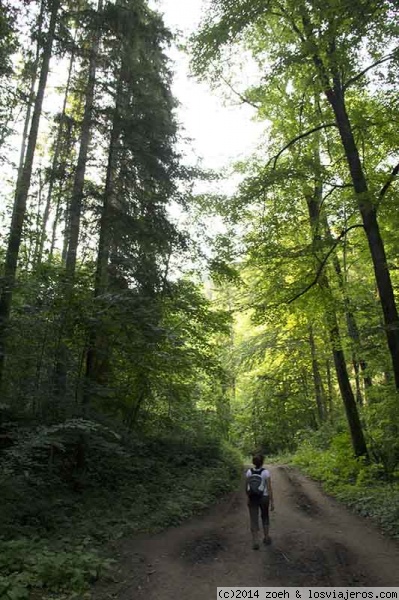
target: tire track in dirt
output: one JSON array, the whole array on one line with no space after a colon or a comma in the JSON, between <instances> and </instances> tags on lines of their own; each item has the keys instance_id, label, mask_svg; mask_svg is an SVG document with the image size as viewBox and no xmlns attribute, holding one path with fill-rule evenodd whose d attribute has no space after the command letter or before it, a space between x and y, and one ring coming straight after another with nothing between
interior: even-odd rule
<instances>
[{"instance_id":1,"label":"tire track in dirt","mask_svg":"<svg viewBox=\"0 0 399 600\"><path fill-rule=\"evenodd\" d=\"M281 466L278 468L278 472L284 476L292 487L292 491L290 495L298 508L307 514L313 516L320 516L322 513L321 507L316 503L306 494L300 481L294 475L294 471L288 469Z\"/></svg>"},{"instance_id":2,"label":"tire track in dirt","mask_svg":"<svg viewBox=\"0 0 399 600\"><path fill-rule=\"evenodd\" d=\"M95 600L107 600L114 598L121 600L173 600L177 597L183 600L207 600L214 597L218 586L399 586L399 545L385 537L365 519L352 514L336 501L323 494L319 486L292 468L280 466L271 468L275 497L276 511L271 514L271 526L272 546L262 547L259 552L252 551L246 502L242 491L231 494L200 516L179 526L151 536L138 536L115 545L115 551L118 555L118 566L112 582L103 582L96 587L93 596Z\"/></svg>"}]
</instances>

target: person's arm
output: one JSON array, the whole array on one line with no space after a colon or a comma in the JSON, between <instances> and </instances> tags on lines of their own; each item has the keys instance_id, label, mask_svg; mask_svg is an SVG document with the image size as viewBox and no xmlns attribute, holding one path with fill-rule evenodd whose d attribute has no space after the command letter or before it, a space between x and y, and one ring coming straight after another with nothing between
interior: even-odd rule
<instances>
[{"instance_id":1,"label":"person's arm","mask_svg":"<svg viewBox=\"0 0 399 600\"><path fill-rule=\"evenodd\" d=\"M247 496L248 494L247 485L248 483L248 479L251 473L250 469L248 470L247 470L245 478L245 492Z\"/></svg>"},{"instance_id":2,"label":"person's arm","mask_svg":"<svg viewBox=\"0 0 399 600\"><path fill-rule=\"evenodd\" d=\"M270 510L273 511L274 509L274 501L272 485L271 480L270 474L266 481L267 483L267 487L270 500Z\"/></svg>"}]
</instances>

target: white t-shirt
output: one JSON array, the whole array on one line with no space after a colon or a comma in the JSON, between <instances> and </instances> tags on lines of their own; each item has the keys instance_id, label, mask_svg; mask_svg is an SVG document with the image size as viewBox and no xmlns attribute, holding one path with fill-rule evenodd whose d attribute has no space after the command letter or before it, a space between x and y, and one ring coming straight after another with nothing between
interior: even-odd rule
<instances>
[{"instance_id":1,"label":"white t-shirt","mask_svg":"<svg viewBox=\"0 0 399 600\"><path fill-rule=\"evenodd\" d=\"M260 475L261 475L263 488L264 488L263 495L266 496L268 495L267 479L271 478L270 477L270 474L268 470L264 468L263 469L263 470ZM251 475L252 475L252 471L253 470L249 469L246 473L246 477L248 480ZM255 471L260 471L257 469L255 469Z\"/></svg>"}]
</instances>

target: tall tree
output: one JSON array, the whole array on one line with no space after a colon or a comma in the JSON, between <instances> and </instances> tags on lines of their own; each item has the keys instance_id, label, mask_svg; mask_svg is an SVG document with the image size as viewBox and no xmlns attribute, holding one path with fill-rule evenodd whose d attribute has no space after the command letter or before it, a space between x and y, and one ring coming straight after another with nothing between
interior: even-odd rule
<instances>
[{"instance_id":1,"label":"tall tree","mask_svg":"<svg viewBox=\"0 0 399 600\"><path fill-rule=\"evenodd\" d=\"M154 332L160 317L159 308L160 288L163 277L158 264L163 256L168 253L176 235L165 214L165 207L174 193L177 170L177 159L174 147L176 128L172 111L175 103L170 91L170 77L167 67L167 60L163 52L163 46L171 38L158 15L142 4L128 0L109 8L107 18L115 37L115 54L110 56L110 65L113 75L114 105L110 111L111 117L107 167L101 211L94 297L99 299L109 290L115 289L115 274L130 279L140 295L153 309L152 315ZM111 348L99 322L90 332L86 369L86 402L94 389L105 382L105 367ZM132 424L149 388L143 368L138 385L140 391L130 419Z\"/></svg>"},{"instance_id":2,"label":"tall tree","mask_svg":"<svg viewBox=\"0 0 399 600\"><path fill-rule=\"evenodd\" d=\"M313 327L310 323L309 330L309 342L311 350L312 364L312 368L315 392L316 402L318 411L318 415L319 423L322 423L326 419L327 413L326 400L323 383L320 371L319 362L318 363L317 353L313 331Z\"/></svg>"},{"instance_id":3,"label":"tall tree","mask_svg":"<svg viewBox=\"0 0 399 600\"><path fill-rule=\"evenodd\" d=\"M70 56L67 80L65 88L63 104L61 114L59 115L57 131L55 140L51 167L50 167L48 187L46 202L42 220L42 224L41 229L35 262L36 265L40 265L43 257L44 244L46 240L48 220L50 215L51 206L53 198L53 191L56 180L57 171L60 166L60 159L62 148L62 142L65 135L65 131L67 116L67 106L70 89L73 70L75 59L75 46L76 34ZM56 215L54 221L54 229L56 229L58 223L60 197L57 206ZM52 239L52 248L55 242ZM53 236L55 238L55 231Z\"/></svg>"},{"instance_id":4,"label":"tall tree","mask_svg":"<svg viewBox=\"0 0 399 600\"><path fill-rule=\"evenodd\" d=\"M75 273L79 235L85 175L88 157L90 138L92 130L94 95L96 80L96 73L100 40L101 38L101 27L100 25L103 7L103 0L98 0L97 11L94 15L92 26L91 39L89 43L89 58L87 84L85 90L85 107L81 127L79 151L78 156L71 199L69 205L69 236L65 267L68 286L72 286Z\"/></svg>"},{"instance_id":5,"label":"tall tree","mask_svg":"<svg viewBox=\"0 0 399 600\"><path fill-rule=\"evenodd\" d=\"M17 102L16 92L10 84L10 78L13 73L13 69L11 57L18 46L18 40L16 30L16 10L11 3L6 2L2 2L0 6L0 82L1 86L0 90L0 151L11 131L11 125L13 110ZM5 155L0 155L1 160L5 160Z\"/></svg>"},{"instance_id":6,"label":"tall tree","mask_svg":"<svg viewBox=\"0 0 399 600\"><path fill-rule=\"evenodd\" d=\"M210 11L202 30L197 37L194 65L198 73L204 72L215 58L220 57L223 48L239 40L246 39L254 54L268 71L268 81L281 77L303 88L310 85L324 96L333 113L334 123L338 129L344 154L367 238L384 317L385 329L396 385L399 390L399 322L388 263L377 217L378 196L371 192L355 137L347 100L352 88L361 86L367 74L381 65L397 60L397 6L389 0L357 0L349 4L346 0L319 2L315 0L311 2L287 0L283 2L270 0L265 11L264 1L226 2L222 0L214 0ZM364 68L365 50L370 64ZM385 55L386 48L392 46L394 50ZM328 123L324 122L318 128L324 128Z\"/></svg>"},{"instance_id":7,"label":"tall tree","mask_svg":"<svg viewBox=\"0 0 399 600\"><path fill-rule=\"evenodd\" d=\"M334 301L330 296L330 306L327 307L326 316L328 323L335 367L339 386L346 413L352 440L353 449L356 456L363 456L367 455L367 448L358 412L347 369L345 357L342 346L337 316L333 305ZM313 194L306 194L306 200L308 208L310 224L312 232L312 240L313 250L316 260L316 269L318 269L322 259L319 255L319 251L322 240L320 233L320 213L323 196L321 177L320 151L318 144L314 153L315 178L314 176L314 189ZM331 297L330 285L325 272L319 275L319 284Z\"/></svg>"},{"instance_id":8,"label":"tall tree","mask_svg":"<svg viewBox=\"0 0 399 600\"><path fill-rule=\"evenodd\" d=\"M44 21L45 2L43 0L40 4L40 10L37 18L36 31L33 31L32 40L36 37L36 51L33 60L28 60L24 69L28 71L30 80L26 112L22 136L20 156L17 179L17 185L22 175L24 166L26 147L31 116L32 109L35 98L35 91L42 46L42 32Z\"/></svg>"},{"instance_id":9,"label":"tall tree","mask_svg":"<svg viewBox=\"0 0 399 600\"><path fill-rule=\"evenodd\" d=\"M0 300L0 384L2 383L6 351L6 335L11 309L13 289L15 284L17 266L23 226L25 217L27 200L31 179L34 158L44 97L57 22L57 18L61 0L52 0L50 7L50 19L45 44L43 48L41 67L38 86L31 123L23 170L17 184L7 251L5 261L3 283Z\"/></svg>"},{"instance_id":10,"label":"tall tree","mask_svg":"<svg viewBox=\"0 0 399 600\"><path fill-rule=\"evenodd\" d=\"M66 248L65 265L65 279L63 289L65 301L62 317L60 321L59 344L56 360L55 373L55 395L61 398L65 396L67 385L67 350L64 337L71 337L71 305L74 286L81 220L82 206L87 165L89 154L89 148L91 137L93 133L93 117L95 88L97 83L96 74L98 63L102 28L101 24L103 7L103 0L98 0L97 10L91 12L91 19L87 47L88 60L86 81L84 89L84 108L79 137L79 149L75 171L71 196L67 204Z\"/></svg>"}]
</instances>

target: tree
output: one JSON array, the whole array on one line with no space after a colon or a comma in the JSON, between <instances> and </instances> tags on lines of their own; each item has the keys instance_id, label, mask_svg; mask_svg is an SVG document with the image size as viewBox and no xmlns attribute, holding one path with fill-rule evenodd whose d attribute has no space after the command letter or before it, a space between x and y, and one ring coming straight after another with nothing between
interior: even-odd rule
<instances>
[{"instance_id":1,"label":"tree","mask_svg":"<svg viewBox=\"0 0 399 600\"><path fill-rule=\"evenodd\" d=\"M37 19L37 23L35 29L32 33L32 43L36 37L36 51L33 60L29 58L26 60L24 68L28 75L29 85L26 113L22 137L20 156L17 179L17 187L23 172L28 135L31 118L31 113L35 98L35 91L40 59L40 53L42 49L42 31L44 23L44 17L45 3L43 0L40 4L40 10Z\"/></svg>"},{"instance_id":2,"label":"tree","mask_svg":"<svg viewBox=\"0 0 399 600\"><path fill-rule=\"evenodd\" d=\"M61 160L63 142L65 142L65 135L69 133L66 131L67 123L67 108L68 98L70 91L72 76L75 59L75 47L72 47L69 64L67 80L65 88L62 110L59 116L57 130L54 145L52 161L49 173L49 178L47 196L37 250L35 264L40 267L43 256L44 247L47 235L47 229L53 197L53 192L57 177L57 173L59 170ZM56 230L58 222L60 210L61 199L58 198L56 213L54 220L50 254L52 254L54 247ZM61 179L66 178L64 173ZM70 146L67 140L67 146Z\"/></svg>"},{"instance_id":3,"label":"tree","mask_svg":"<svg viewBox=\"0 0 399 600\"><path fill-rule=\"evenodd\" d=\"M170 78L162 48L170 36L158 16L145 6L130 2L120 2L114 7L110 7L108 17L111 32L115 37L114 42L110 36L109 68L113 74L113 105L109 112L111 116L107 168L102 200L94 295L96 305L101 305L101 297L112 289L111 272L118 273L121 280L132 281L145 301L153 306L153 329L158 328L162 310L160 306L165 289L159 263L165 255L169 255L178 235L166 217L165 207L175 192L178 164L174 146L176 134L176 126L172 113L174 101L170 91ZM104 367L109 358L110 346L98 320L90 333L86 372L86 401L97 386L106 382ZM137 402L137 410L148 391L144 367L139 387L143 390ZM133 414L131 422L137 418Z\"/></svg>"},{"instance_id":4,"label":"tree","mask_svg":"<svg viewBox=\"0 0 399 600\"><path fill-rule=\"evenodd\" d=\"M11 57L18 47L18 43L16 33L16 16L15 9L9 3L3 2L0 7L0 83L1 87L0 104L0 151L10 133L10 122L12 118L13 109L17 103L17 99L15 91L8 81L13 72ZM4 160L5 156L1 155L1 160Z\"/></svg>"},{"instance_id":5,"label":"tree","mask_svg":"<svg viewBox=\"0 0 399 600\"><path fill-rule=\"evenodd\" d=\"M266 10L263 2L226 2L222 0L214 0L212 8L196 41L194 64L197 73L203 73L213 60L220 58L222 49L240 40L246 40L254 55L267 70L267 87L279 78L301 89L311 86L314 91L324 94L327 103L322 112L329 116L327 108L332 109L333 125L337 127L358 206L367 238L384 317L385 329L397 389L399 387L399 323L389 268L377 218L378 196L371 192L354 134L348 102L352 89L363 87L366 75L381 65L397 60L397 50L394 46L397 40L396 16L397 8L392 2L385 0L359 0L350 4L343 0L338 2L275 2L271 0L267 4ZM319 127L301 135L303 137L331 125L330 120L323 120ZM364 51L371 63L363 69ZM393 51L384 56L385 49L393 45ZM283 85L280 89L281 96L287 93ZM255 102L256 94L249 97Z\"/></svg>"},{"instance_id":6,"label":"tree","mask_svg":"<svg viewBox=\"0 0 399 600\"><path fill-rule=\"evenodd\" d=\"M346 413L352 440L353 449L356 456L363 456L367 455L367 448L353 392L349 380L344 353L342 347L338 321L333 303L333 299L331 298L330 305L327 309L326 316L328 322L335 366L340 390ZM323 241L320 234L320 214L323 197L323 191L321 175L320 149L318 143L314 150L314 189L313 194L306 194L306 200L308 208L310 225L312 232L312 242L314 255L316 259L316 269L318 269L322 259L319 255L319 249L320 245ZM324 271L319 277L319 285L323 288L330 294L330 287L328 279Z\"/></svg>"},{"instance_id":7,"label":"tree","mask_svg":"<svg viewBox=\"0 0 399 600\"><path fill-rule=\"evenodd\" d=\"M87 82L85 88L85 104L83 118L81 126L79 151L75 173L71 199L69 205L69 236L65 267L68 284L68 288L73 285L73 280L75 272L80 225L81 209L86 168L92 123L94 96L94 92L96 81L96 72L100 39L101 34L100 23L103 7L103 1L99 0L97 7L97 12L94 16L88 51L89 58Z\"/></svg>"},{"instance_id":8,"label":"tree","mask_svg":"<svg viewBox=\"0 0 399 600\"><path fill-rule=\"evenodd\" d=\"M43 102L49 69L53 43L57 22L57 18L61 0L53 0L51 4L50 20L43 52L38 88L36 95L23 171L17 185L7 251L5 261L3 283L0 300L0 385L2 382L6 352L5 343L12 301L13 288L15 284L16 272L22 232L26 210L27 197L29 192L30 183Z\"/></svg>"}]
</instances>

